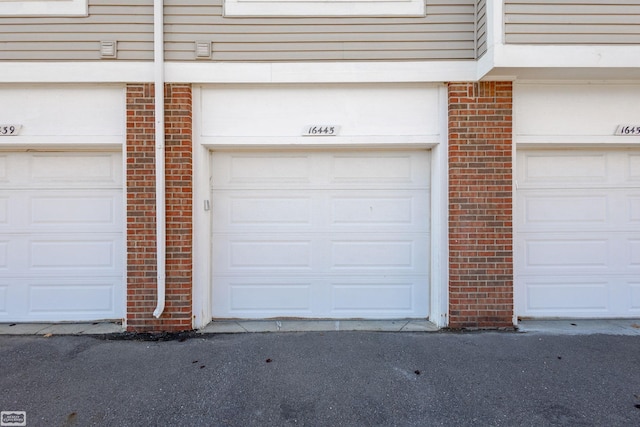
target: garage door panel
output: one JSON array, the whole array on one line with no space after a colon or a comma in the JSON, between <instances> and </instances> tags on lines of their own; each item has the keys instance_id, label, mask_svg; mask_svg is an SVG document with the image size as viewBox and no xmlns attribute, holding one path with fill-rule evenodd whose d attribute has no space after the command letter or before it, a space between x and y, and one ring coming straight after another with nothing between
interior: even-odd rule
<instances>
[{"instance_id":1,"label":"garage door panel","mask_svg":"<svg viewBox=\"0 0 640 427\"><path fill-rule=\"evenodd\" d=\"M0 229L4 226L8 226L9 224L9 197L0 197Z\"/></svg>"},{"instance_id":2,"label":"garage door panel","mask_svg":"<svg viewBox=\"0 0 640 427\"><path fill-rule=\"evenodd\" d=\"M570 151L559 150L550 152L528 151L520 151L517 155L518 166L517 173L518 185L524 188L587 188L592 189L600 187L637 187L640 177L640 155L632 151L618 150L581 150L574 150Z\"/></svg>"},{"instance_id":3,"label":"garage door panel","mask_svg":"<svg viewBox=\"0 0 640 427\"><path fill-rule=\"evenodd\" d=\"M401 273L406 274L407 270L426 274L429 256L429 250L426 235L421 239L415 235L381 234L373 236L360 234L337 235L330 239L331 270L342 271L347 270L355 272L384 270L388 274Z\"/></svg>"},{"instance_id":4,"label":"garage door panel","mask_svg":"<svg viewBox=\"0 0 640 427\"><path fill-rule=\"evenodd\" d=\"M640 224L640 194L634 194L628 197L628 202L629 222L630 222L636 225Z\"/></svg>"},{"instance_id":5,"label":"garage door panel","mask_svg":"<svg viewBox=\"0 0 640 427\"><path fill-rule=\"evenodd\" d=\"M640 223L640 194L636 194L632 189L606 189L598 188L590 190L586 189L557 190L553 189L543 190L528 190L518 193L516 201L520 208L518 212L517 223L519 230L526 232L533 230L539 231L544 230L550 231L571 230L627 230L635 224Z\"/></svg>"},{"instance_id":6,"label":"garage door panel","mask_svg":"<svg viewBox=\"0 0 640 427\"><path fill-rule=\"evenodd\" d=\"M526 316L607 317L633 316L638 314L633 307L636 290L627 279L640 275L640 197L638 183L633 177L638 174L638 151L621 150L573 149L546 151L519 151L517 155L518 185L516 192L516 222L517 238L515 258L518 314Z\"/></svg>"},{"instance_id":7,"label":"garage door panel","mask_svg":"<svg viewBox=\"0 0 640 427\"><path fill-rule=\"evenodd\" d=\"M373 277L361 276L356 278L338 277L330 279L330 286L332 290L332 305L331 312L335 317L370 318L387 318L424 317L428 316L428 305L429 297L424 276L416 275L408 275L404 276L396 275L380 275Z\"/></svg>"},{"instance_id":8,"label":"garage door panel","mask_svg":"<svg viewBox=\"0 0 640 427\"><path fill-rule=\"evenodd\" d=\"M606 279L580 278L559 278L548 280L542 283L536 280L526 281L527 303L527 310L530 314L553 315L572 315L578 312L594 314L606 314L609 310L609 284Z\"/></svg>"},{"instance_id":9,"label":"garage door panel","mask_svg":"<svg viewBox=\"0 0 640 427\"><path fill-rule=\"evenodd\" d=\"M230 285L229 305L232 313L237 313L243 315L250 312L257 313L264 312L262 313L303 314L311 312L311 283L267 284L235 283Z\"/></svg>"},{"instance_id":10,"label":"garage door panel","mask_svg":"<svg viewBox=\"0 0 640 427\"><path fill-rule=\"evenodd\" d=\"M520 197L518 202L524 204L523 209L524 214L520 224L525 231L529 227L544 227L565 229L569 227L575 228L599 225L603 226L607 223L608 215L609 196L605 192L600 192L576 191L569 194L565 191L548 191L542 192L528 191L525 197Z\"/></svg>"},{"instance_id":11,"label":"garage door panel","mask_svg":"<svg viewBox=\"0 0 640 427\"><path fill-rule=\"evenodd\" d=\"M337 270L366 268L379 269L407 269L412 268L414 256L412 241L392 240L385 241L375 240L363 240L357 241L347 240L331 242L332 264L332 268Z\"/></svg>"},{"instance_id":12,"label":"garage door panel","mask_svg":"<svg viewBox=\"0 0 640 427\"><path fill-rule=\"evenodd\" d=\"M546 153L526 152L519 155L518 181L523 185L538 185L563 183L567 184L571 183L575 184L586 183L607 183L607 156L603 153L585 154L563 153Z\"/></svg>"},{"instance_id":13,"label":"garage door panel","mask_svg":"<svg viewBox=\"0 0 640 427\"><path fill-rule=\"evenodd\" d=\"M333 295L333 313L345 312L352 316L356 316L360 313L367 312L374 312L380 315L391 313L396 315L402 312L410 313L413 311L415 299L414 294L414 283L408 282L386 283L378 283L374 280L366 284L342 283L332 283Z\"/></svg>"},{"instance_id":14,"label":"garage door panel","mask_svg":"<svg viewBox=\"0 0 640 427\"><path fill-rule=\"evenodd\" d=\"M288 183L307 183L311 182L311 173L310 160L307 155L274 156L266 153L262 155L232 155L229 167L229 183L256 184L261 184L266 182L279 184Z\"/></svg>"},{"instance_id":15,"label":"garage door panel","mask_svg":"<svg viewBox=\"0 0 640 427\"><path fill-rule=\"evenodd\" d=\"M429 191L403 190L357 190L310 190L306 191L296 190L256 190L252 192L240 191L234 195L227 191L214 191L214 201L213 215L216 219L213 225L213 232L232 231L273 232L307 231L313 232L320 226L330 231L367 231L373 228L378 231L389 232L428 232L430 206L426 196Z\"/></svg>"},{"instance_id":16,"label":"garage door panel","mask_svg":"<svg viewBox=\"0 0 640 427\"><path fill-rule=\"evenodd\" d=\"M524 251L525 269L562 269L566 271L578 267L581 269L600 269L608 267L609 259L610 243L608 239L585 239L565 237L558 236L557 238L541 239L526 239L524 245Z\"/></svg>"},{"instance_id":17,"label":"garage door panel","mask_svg":"<svg viewBox=\"0 0 640 427\"><path fill-rule=\"evenodd\" d=\"M76 236L56 236L48 238L33 238L28 241L29 251L29 270L34 271L52 270L63 269L70 274L76 271L90 269L96 273L105 271L111 273L117 270L116 259L116 248L118 244L116 240L96 240L91 237L82 239Z\"/></svg>"},{"instance_id":18,"label":"garage door panel","mask_svg":"<svg viewBox=\"0 0 640 427\"><path fill-rule=\"evenodd\" d=\"M27 178L29 183L51 186L62 183L73 183L73 185L82 186L101 184L116 186L121 186L122 165L120 163L120 155L116 154L77 153L40 153L28 157L29 165Z\"/></svg>"},{"instance_id":19,"label":"garage door panel","mask_svg":"<svg viewBox=\"0 0 640 427\"><path fill-rule=\"evenodd\" d=\"M216 153L212 161L212 181L216 187L222 188L232 185L237 188L261 186L268 186L277 187L283 184L309 184L312 180L312 170L308 154L300 153L287 155L264 152L266 153Z\"/></svg>"},{"instance_id":20,"label":"garage door panel","mask_svg":"<svg viewBox=\"0 0 640 427\"><path fill-rule=\"evenodd\" d=\"M389 191L374 191L370 190L356 192L346 191L336 194L331 194L329 204L330 220L330 227L343 228L347 227L351 230L364 229L374 226L376 230L393 231L428 231L428 221L430 209L428 198L424 197L427 191L421 196L414 191L400 190L393 192L393 196L389 196Z\"/></svg>"},{"instance_id":21,"label":"garage door panel","mask_svg":"<svg viewBox=\"0 0 640 427\"><path fill-rule=\"evenodd\" d=\"M289 229L297 230L312 227L315 221L313 215L314 209L318 209L317 202L308 192L300 191L281 191L269 190L267 191L240 191L234 194L228 191L215 192L214 199L213 215L216 219L213 225L213 232L251 230L252 232L269 231L285 231Z\"/></svg>"},{"instance_id":22,"label":"garage door panel","mask_svg":"<svg viewBox=\"0 0 640 427\"><path fill-rule=\"evenodd\" d=\"M317 248L318 243L308 236L301 236L294 233L250 233L248 234L214 234L213 250L212 255L215 261L215 274L236 274L241 271L249 271L253 274L264 274L271 275L275 272L279 275L290 273L299 274L310 271L314 268L312 254L320 248Z\"/></svg>"},{"instance_id":23,"label":"garage door panel","mask_svg":"<svg viewBox=\"0 0 640 427\"><path fill-rule=\"evenodd\" d=\"M307 317L312 313L313 289L319 286L315 278L254 276L240 277L230 277L220 276L214 289L213 306L213 311L218 313L223 312L230 317L254 318L295 315L303 317Z\"/></svg>"},{"instance_id":24,"label":"garage door panel","mask_svg":"<svg viewBox=\"0 0 640 427\"><path fill-rule=\"evenodd\" d=\"M8 310L8 284L4 283L4 281L3 281L1 282L0 283L0 322L1 320L9 315Z\"/></svg>"},{"instance_id":25,"label":"garage door panel","mask_svg":"<svg viewBox=\"0 0 640 427\"><path fill-rule=\"evenodd\" d=\"M12 278L3 280L0 289L4 286L6 298L6 308L4 313L0 312L0 319L4 317L8 321L23 321L28 322L47 321L80 321L121 318L123 314L121 309L125 299L123 278L114 276L108 277L90 277L86 276L61 278L57 277L44 276L40 277L32 277Z\"/></svg>"},{"instance_id":26,"label":"garage door panel","mask_svg":"<svg viewBox=\"0 0 640 427\"><path fill-rule=\"evenodd\" d=\"M636 182L640 181L640 154L628 154L628 173L629 181Z\"/></svg>"},{"instance_id":27,"label":"garage door panel","mask_svg":"<svg viewBox=\"0 0 640 427\"><path fill-rule=\"evenodd\" d=\"M296 195L287 196L274 194L270 197L261 196L231 197L227 202L219 196L217 202L223 205L229 204L227 224L244 227L248 226L267 227L286 225L287 227L310 226L312 222L312 213L313 201L310 196ZM220 225L225 224L225 216L220 216Z\"/></svg>"},{"instance_id":28,"label":"garage door panel","mask_svg":"<svg viewBox=\"0 0 640 427\"><path fill-rule=\"evenodd\" d=\"M281 317L318 317L318 313L324 313L325 317L348 318L370 317L379 318L396 318L428 315L427 304L422 304L423 297L428 303L428 292L424 291L424 276L411 276L399 278L369 277L360 277L356 279L348 276L337 276L323 277L315 276L304 279L297 277L274 278L266 277L221 277L218 289L214 290L214 312L222 311L231 317L248 318ZM330 299L321 297L329 289Z\"/></svg>"},{"instance_id":29,"label":"garage door panel","mask_svg":"<svg viewBox=\"0 0 640 427\"><path fill-rule=\"evenodd\" d=\"M212 153L212 267L212 304L214 317L349 317L426 317L428 312L429 240L429 152L334 152L312 151L308 152Z\"/></svg>"},{"instance_id":30,"label":"garage door panel","mask_svg":"<svg viewBox=\"0 0 640 427\"><path fill-rule=\"evenodd\" d=\"M43 197L34 195L29 198L30 204L30 222L27 226L54 226L69 224L79 227L88 225L92 227L99 225L114 228L120 228L122 206L121 194L105 194L99 197L91 196L91 192L52 192Z\"/></svg>"},{"instance_id":31,"label":"garage door panel","mask_svg":"<svg viewBox=\"0 0 640 427\"><path fill-rule=\"evenodd\" d=\"M230 241L228 246L229 260L229 271L240 269L280 270L282 269L311 270L312 240L306 240L294 239L287 241L275 241L271 238L265 236L263 240L236 240Z\"/></svg>"},{"instance_id":32,"label":"garage door panel","mask_svg":"<svg viewBox=\"0 0 640 427\"><path fill-rule=\"evenodd\" d=\"M105 282L100 283L95 280L89 279L85 281L71 284L67 281L63 283L39 281L29 285L29 314L40 315L55 314L64 318L73 317L82 312L88 312L94 314L102 313L106 316L115 315L114 289L116 284Z\"/></svg>"},{"instance_id":33,"label":"garage door panel","mask_svg":"<svg viewBox=\"0 0 640 427\"><path fill-rule=\"evenodd\" d=\"M0 272L5 272L8 270L9 266L9 248L10 242L7 240L0 240Z\"/></svg>"},{"instance_id":34,"label":"garage door panel","mask_svg":"<svg viewBox=\"0 0 640 427\"><path fill-rule=\"evenodd\" d=\"M8 163L8 155L6 155L0 154L0 183L5 183L9 182Z\"/></svg>"},{"instance_id":35,"label":"garage door panel","mask_svg":"<svg viewBox=\"0 0 640 427\"><path fill-rule=\"evenodd\" d=\"M255 154L249 153L234 153L216 152L212 162L212 181L215 188L224 189L232 185L235 189L250 188L248 189L265 188L281 189L287 184L291 189L300 188L310 189L345 188L375 188L389 184L394 188L403 183L405 187L428 187L430 182L430 169L423 166L429 160L429 152L424 152L409 152L391 155L387 152L347 153L334 154L326 152L290 153L267 152Z\"/></svg>"},{"instance_id":36,"label":"garage door panel","mask_svg":"<svg viewBox=\"0 0 640 427\"><path fill-rule=\"evenodd\" d=\"M557 274L561 272L565 274L579 274L584 271L588 271L593 274L612 273L626 274L638 271L640 259L639 233L610 232L594 233L584 233L580 235L572 234L547 233L548 237L544 238L532 233L519 235L518 254L517 266L521 274Z\"/></svg>"},{"instance_id":37,"label":"garage door panel","mask_svg":"<svg viewBox=\"0 0 640 427\"><path fill-rule=\"evenodd\" d=\"M597 277L572 276L573 277L537 278L526 278L527 305L520 308L531 316L552 317L611 317L611 313L615 313L619 316L626 317L637 316L640 312L640 283L634 276Z\"/></svg>"},{"instance_id":38,"label":"garage door panel","mask_svg":"<svg viewBox=\"0 0 640 427\"><path fill-rule=\"evenodd\" d=\"M628 300L630 304L630 311L636 314L640 314L640 281L636 278L628 281L628 285L629 293Z\"/></svg>"},{"instance_id":39,"label":"garage door panel","mask_svg":"<svg viewBox=\"0 0 640 427\"><path fill-rule=\"evenodd\" d=\"M414 180L414 170L411 155L405 154L380 156L373 154L351 154L349 155L333 155L330 160L331 178L332 183L374 182L383 184L386 183L412 183Z\"/></svg>"},{"instance_id":40,"label":"garage door panel","mask_svg":"<svg viewBox=\"0 0 640 427\"><path fill-rule=\"evenodd\" d=\"M71 321L120 318L124 316L124 263L122 153L99 152L17 152L3 154L6 179L0 182L0 277L5 283L8 305L6 318L12 321Z\"/></svg>"},{"instance_id":41,"label":"garage door panel","mask_svg":"<svg viewBox=\"0 0 640 427\"><path fill-rule=\"evenodd\" d=\"M640 268L640 237L635 238L631 238L627 240L629 257L629 262L628 266L631 268L638 269Z\"/></svg>"}]
</instances>

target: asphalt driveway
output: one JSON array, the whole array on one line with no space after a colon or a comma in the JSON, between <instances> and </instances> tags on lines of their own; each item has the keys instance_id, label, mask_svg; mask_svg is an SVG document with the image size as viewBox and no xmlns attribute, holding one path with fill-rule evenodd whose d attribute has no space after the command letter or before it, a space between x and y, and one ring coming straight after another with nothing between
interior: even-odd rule
<instances>
[{"instance_id":1,"label":"asphalt driveway","mask_svg":"<svg viewBox=\"0 0 640 427\"><path fill-rule=\"evenodd\" d=\"M97 337L87 336L0 336L0 411L26 411L27 426L376 426L635 426L640 425L640 336L589 335L581 336L499 332L452 333L306 332L183 336L169 341L148 341L126 336Z\"/></svg>"}]
</instances>

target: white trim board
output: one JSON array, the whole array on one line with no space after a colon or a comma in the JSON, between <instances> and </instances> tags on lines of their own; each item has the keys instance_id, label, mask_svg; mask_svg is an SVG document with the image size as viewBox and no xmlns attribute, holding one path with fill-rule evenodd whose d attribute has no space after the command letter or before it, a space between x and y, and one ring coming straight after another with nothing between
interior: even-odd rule
<instances>
[{"instance_id":1,"label":"white trim board","mask_svg":"<svg viewBox=\"0 0 640 427\"><path fill-rule=\"evenodd\" d=\"M88 16L88 0L31 0L27 1L13 0L0 0L0 16Z\"/></svg>"},{"instance_id":2,"label":"white trim board","mask_svg":"<svg viewBox=\"0 0 640 427\"><path fill-rule=\"evenodd\" d=\"M193 62L165 63L166 83L172 83L371 83L387 83L402 82L433 83L451 81L473 81L476 77L476 61L440 61L436 62L362 62L290 63L199 63ZM3 62L0 83L125 83L150 82L154 80L153 62L117 62L113 61L61 62L40 62L37 67L31 62Z\"/></svg>"},{"instance_id":3,"label":"white trim board","mask_svg":"<svg viewBox=\"0 0 640 427\"><path fill-rule=\"evenodd\" d=\"M311 16L318 17L359 17L363 16L386 17L421 17L425 16L426 6L424 0L224 0L224 17L275 17L292 16L307 17Z\"/></svg>"}]
</instances>

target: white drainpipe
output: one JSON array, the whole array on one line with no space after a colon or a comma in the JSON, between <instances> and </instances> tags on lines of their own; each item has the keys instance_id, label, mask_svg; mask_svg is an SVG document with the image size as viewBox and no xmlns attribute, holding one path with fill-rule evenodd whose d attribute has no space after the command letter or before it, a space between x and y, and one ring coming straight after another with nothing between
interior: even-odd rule
<instances>
[{"instance_id":1,"label":"white drainpipe","mask_svg":"<svg viewBox=\"0 0 640 427\"><path fill-rule=\"evenodd\" d=\"M158 319L162 314L165 307L166 269L166 225L165 202L165 161L164 86L164 53L163 0L154 0L154 53L155 95L155 143L156 149L155 160L156 218L157 271L157 305L153 315Z\"/></svg>"}]
</instances>

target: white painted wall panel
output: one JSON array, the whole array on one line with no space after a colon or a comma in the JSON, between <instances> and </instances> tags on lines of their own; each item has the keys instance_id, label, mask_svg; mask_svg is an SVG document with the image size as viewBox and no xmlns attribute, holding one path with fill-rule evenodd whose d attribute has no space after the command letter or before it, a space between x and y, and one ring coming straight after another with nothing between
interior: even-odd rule
<instances>
[{"instance_id":1,"label":"white painted wall panel","mask_svg":"<svg viewBox=\"0 0 640 427\"><path fill-rule=\"evenodd\" d=\"M640 141L638 137L627 137L613 136L618 125L636 123L640 112L640 103L636 102L640 95L640 84L561 84L557 83L541 84L529 84L521 83L514 86L514 132L516 143L538 143L561 142L586 144L621 143L630 143Z\"/></svg>"},{"instance_id":2,"label":"white painted wall panel","mask_svg":"<svg viewBox=\"0 0 640 427\"><path fill-rule=\"evenodd\" d=\"M22 125L19 135L11 137L9 142L13 144L29 143L56 144L80 143L84 144L99 143L122 144L125 138L125 91L123 86L111 85L82 85L42 86L2 85L0 89L0 115L3 119L3 123ZM44 170L42 177L43 179L49 171ZM85 168L89 169L93 166L86 163ZM48 163L49 167L55 168L54 163ZM64 167L57 172L64 172Z\"/></svg>"},{"instance_id":3,"label":"white painted wall panel","mask_svg":"<svg viewBox=\"0 0 640 427\"><path fill-rule=\"evenodd\" d=\"M438 87L434 86L407 84L385 85L356 85L318 84L311 86L287 85L267 86L245 85L205 86L201 90L199 123L196 127L203 144L222 144L240 140L255 145L267 140L270 144L284 144L296 140L304 144L331 144L349 138L369 138L392 137L401 142L403 137L422 137L424 142L437 141L436 135L440 135L439 120L441 116ZM312 125L335 125L340 127L338 135L330 137L302 136L303 130ZM291 173L304 172L305 169L281 168ZM360 173L367 173L365 169L355 169ZM270 167L264 162L261 168ZM276 174L270 179L278 179ZM386 173L384 169L377 173Z\"/></svg>"}]
</instances>

